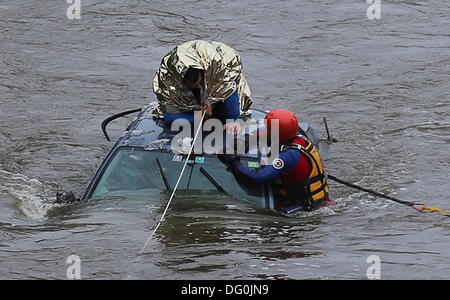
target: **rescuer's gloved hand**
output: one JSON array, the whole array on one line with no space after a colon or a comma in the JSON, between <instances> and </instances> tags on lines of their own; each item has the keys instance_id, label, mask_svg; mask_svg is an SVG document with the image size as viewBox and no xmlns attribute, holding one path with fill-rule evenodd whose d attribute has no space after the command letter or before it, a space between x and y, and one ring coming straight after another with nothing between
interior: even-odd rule
<instances>
[{"instance_id":1,"label":"rescuer's gloved hand","mask_svg":"<svg viewBox=\"0 0 450 300\"><path fill-rule=\"evenodd\" d=\"M220 161L229 167L233 168L237 165L240 164L239 157L239 156L232 154L219 154L218 157Z\"/></svg>"}]
</instances>

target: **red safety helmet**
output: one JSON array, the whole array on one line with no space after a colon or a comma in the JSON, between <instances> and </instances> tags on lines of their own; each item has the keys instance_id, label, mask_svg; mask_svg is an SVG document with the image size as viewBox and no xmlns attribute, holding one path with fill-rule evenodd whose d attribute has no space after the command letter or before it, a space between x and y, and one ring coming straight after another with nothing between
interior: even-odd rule
<instances>
[{"instance_id":1,"label":"red safety helmet","mask_svg":"<svg viewBox=\"0 0 450 300\"><path fill-rule=\"evenodd\" d=\"M282 109L278 109L269 112L265 118L266 125L269 137L271 136L272 124L272 120L278 120L279 124L279 136L280 144L294 138L298 135L298 120L294 113L290 111Z\"/></svg>"}]
</instances>

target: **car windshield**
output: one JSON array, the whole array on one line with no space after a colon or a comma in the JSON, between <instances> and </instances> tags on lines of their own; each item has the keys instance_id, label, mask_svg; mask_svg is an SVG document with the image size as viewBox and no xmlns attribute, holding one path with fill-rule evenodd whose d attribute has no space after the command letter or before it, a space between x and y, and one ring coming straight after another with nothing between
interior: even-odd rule
<instances>
[{"instance_id":1,"label":"car windshield","mask_svg":"<svg viewBox=\"0 0 450 300\"><path fill-rule=\"evenodd\" d=\"M96 183L92 197L102 197L117 193L133 192L151 189L173 189L186 159L186 155L177 155L170 152L157 150L145 151L140 148L119 148ZM203 155L201 156L191 156L178 188L179 190L202 191L214 191L223 192L259 207L265 207L265 197L264 186L252 186L241 179L237 179L215 155ZM260 165L256 158L241 158L241 162L251 168L258 169Z\"/></svg>"}]
</instances>

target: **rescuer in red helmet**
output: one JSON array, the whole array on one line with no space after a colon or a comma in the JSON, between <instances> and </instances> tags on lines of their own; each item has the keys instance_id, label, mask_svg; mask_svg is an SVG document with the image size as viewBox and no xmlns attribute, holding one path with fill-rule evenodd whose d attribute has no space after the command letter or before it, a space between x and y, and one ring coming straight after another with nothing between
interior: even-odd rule
<instances>
[{"instance_id":1,"label":"rescuer in red helmet","mask_svg":"<svg viewBox=\"0 0 450 300\"><path fill-rule=\"evenodd\" d=\"M266 116L265 120L268 136L269 137L274 133L272 128L276 128L275 122L278 122L278 136L281 147L279 156L274 160L272 164L256 171L249 168L241 164L236 157L230 156L221 156L221 160L232 168L234 172L239 172L250 178L254 182L260 184L270 184L273 188L276 207L276 210L286 213L302 210L309 211L322 206L330 202L328 193L329 189L321 158L318 151L317 147L313 144L304 136L299 135L299 123L295 114L287 110L280 109L269 112Z\"/></svg>"}]
</instances>

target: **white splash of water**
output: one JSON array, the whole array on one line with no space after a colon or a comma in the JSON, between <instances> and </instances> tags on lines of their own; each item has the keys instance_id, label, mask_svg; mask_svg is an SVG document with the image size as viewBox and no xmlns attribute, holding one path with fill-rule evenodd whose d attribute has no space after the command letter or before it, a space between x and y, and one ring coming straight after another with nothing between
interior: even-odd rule
<instances>
[{"instance_id":1,"label":"white splash of water","mask_svg":"<svg viewBox=\"0 0 450 300\"><path fill-rule=\"evenodd\" d=\"M2 170L0 170L0 180L1 184L0 189L0 193L8 195L15 199L19 210L28 217L34 220L43 221L47 218L47 213L54 208L63 206L64 205L54 203L56 199L56 192L55 187L48 183L43 183L36 179L30 178L22 174L12 173Z\"/></svg>"}]
</instances>

